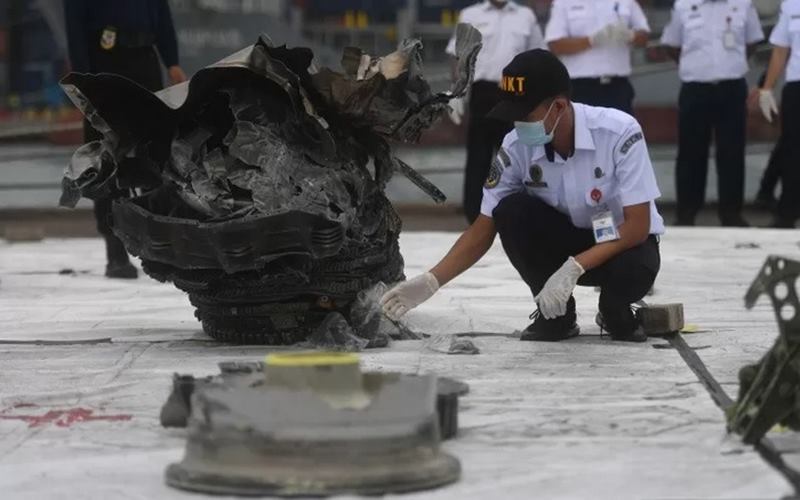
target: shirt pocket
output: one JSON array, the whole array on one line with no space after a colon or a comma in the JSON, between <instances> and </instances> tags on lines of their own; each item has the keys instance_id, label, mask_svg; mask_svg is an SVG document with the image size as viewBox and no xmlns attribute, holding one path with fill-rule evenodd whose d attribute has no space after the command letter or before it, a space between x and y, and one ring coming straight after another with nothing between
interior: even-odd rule
<instances>
[{"instance_id":1,"label":"shirt pocket","mask_svg":"<svg viewBox=\"0 0 800 500\"><path fill-rule=\"evenodd\" d=\"M692 10L681 13L681 22L683 26L683 49L690 50L701 47L704 43L704 38L705 34L708 29L705 25L705 21L701 13Z\"/></svg>"},{"instance_id":2,"label":"shirt pocket","mask_svg":"<svg viewBox=\"0 0 800 500\"><path fill-rule=\"evenodd\" d=\"M626 6L620 6L614 13L614 18L622 24L632 29L632 12L629 6L625 5Z\"/></svg>"},{"instance_id":3,"label":"shirt pocket","mask_svg":"<svg viewBox=\"0 0 800 500\"><path fill-rule=\"evenodd\" d=\"M746 18L744 14L737 11L730 13L726 20L725 30L733 33L736 43L738 47L743 47L747 44L746 35Z\"/></svg>"},{"instance_id":4,"label":"shirt pocket","mask_svg":"<svg viewBox=\"0 0 800 500\"><path fill-rule=\"evenodd\" d=\"M482 38L485 42L491 40L495 37L496 31L496 27L495 23L487 22L483 22L479 23L475 23L473 26L480 32ZM483 44L486 45L486 43Z\"/></svg>"},{"instance_id":5,"label":"shirt pocket","mask_svg":"<svg viewBox=\"0 0 800 500\"><path fill-rule=\"evenodd\" d=\"M531 34L531 29L521 26L513 26L508 29L508 35L510 39L512 47L515 53L523 52L528 50L528 45Z\"/></svg>"},{"instance_id":6,"label":"shirt pocket","mask_svg":"<svg viewBox=\"0 0 800 500\"><path fill-rule=\"evenodd\" d=\"M571 37L586 36L593 34L593 21L588 9L584 8L580 9L569 9L567 12L567 16L568 32Z\"/></svg>"},{"instance_id":7,"label":"shirt pocket","mask_svg":"<svg viewBox=\"0 0 800 500\"><path fill-rule=\"evenodd\" d=\"M796 13L789 16L788 23L788 30L791 35L796 36L800 35L800 13Z\"/></svg>"},{"instance_id":8,"label":"shirt pocket","mask_svg":"<svg viewBox=\"0 0 800 500\"><path fill-rule=\"evenodd\" d=\"M585 194L585 202L588 213L588 219L591 221L594 216L601 211L610 210L613 214L615 225L620 226L624 221L624 213L614 181L606 180L608 181L599 181L590 185Z\"/></svg>"}]
</instances>

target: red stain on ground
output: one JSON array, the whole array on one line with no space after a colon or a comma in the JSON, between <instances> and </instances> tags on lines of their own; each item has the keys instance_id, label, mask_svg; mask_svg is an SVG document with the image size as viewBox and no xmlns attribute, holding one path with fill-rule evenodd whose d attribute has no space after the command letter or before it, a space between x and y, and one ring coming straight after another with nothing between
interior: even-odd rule
<instances>
[{"instance_id":1,"label":"red stain on ground","mask_svg":"<svg viewBox=\"0 0 800 500\"><path fill-rule=\"evenodd\" d=\"M68 428L77 423L97 421L128 421L132 419L132 415L118 414L120 415L94 415L94 410L83 408L74 408L65 410L51 410L42 415L10 415L6 414L7 410L0 412L0 420L16 420L23 421L28 423L29 428L39 427L51 424L60 427ZM11 409L35 407L37 405L16 405Z\"/></svg>"}]
</instances>

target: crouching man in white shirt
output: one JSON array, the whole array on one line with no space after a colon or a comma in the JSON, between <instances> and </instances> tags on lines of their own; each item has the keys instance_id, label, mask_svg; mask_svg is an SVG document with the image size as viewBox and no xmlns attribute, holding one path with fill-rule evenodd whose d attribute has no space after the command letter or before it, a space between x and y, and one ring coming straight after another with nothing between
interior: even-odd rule
<instances>
[{"instance_id":1,"label":"crouching man in white shirt","mask_svg":"<svg viewBox=\"0 0 800 500\"><path fill-rule=\"evenodd\" d=\"M385 313L395 320L427 300L440 288L478 262L490 248L497 233L512 264L530 288L538 308L531 316L533 323L523 332L522 340L559 341L578 335L573 291L576 285L601 287L598 322L615 340L641 342L647 339L630 306L644 297L651 287L660 269L659 236L664 232L663 220L654 203L660 194L640 126L634 118L618 110L588 106L570 102L570 75L556 56L544 50L531 50L518 55L503 71L503 99L489 115L514 124L514 129L506 136L485 183L481 213L438 264L427 273L395 286L381 299Z\"/></svg>"}]
</instances>

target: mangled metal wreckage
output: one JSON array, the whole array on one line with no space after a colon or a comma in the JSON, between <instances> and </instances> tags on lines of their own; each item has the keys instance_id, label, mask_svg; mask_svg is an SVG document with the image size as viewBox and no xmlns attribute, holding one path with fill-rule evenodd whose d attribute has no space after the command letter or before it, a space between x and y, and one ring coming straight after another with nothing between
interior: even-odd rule
<instances>
[{"instance_id":1,"label":"mangled metal wreckage","mask_svg":"<svg viewBox=\"0 0 800 500\"><path fill-rule=\"evenodd\" d=\"M74 206L80 198L113 198L113 229L130 253L141 258L144 272L160 281L169 281L188 294L205 331L216 340L239 343L290 344L306 340L324 321L335 333L354 333L375 345L385 341L376 337L374 308L364 294L378 284L403 280L403 261L397 245L401 222L382 191L398 170L437 201L445 201L442 192L392 154L388 140L411 142L446 111L450 98L463 96L470 84L481 35L467 24L457 27L459 78L448 92L433 93L422 74L420 41L404 41L396 52L381 58L372 57L353 47L343 51L343 73L313 67L311 50L274 45L263 35L256 44L198 72L190 81L154 94L124 78L113 75L69 74L61 83L66 92L104 139L78 148L64 176L61 205Z\"/></svg>"}]
</instances>

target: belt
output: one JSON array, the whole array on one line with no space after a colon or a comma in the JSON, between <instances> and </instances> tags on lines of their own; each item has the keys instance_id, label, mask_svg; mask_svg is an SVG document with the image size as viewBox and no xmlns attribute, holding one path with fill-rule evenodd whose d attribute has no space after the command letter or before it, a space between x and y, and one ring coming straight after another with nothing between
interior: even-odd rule
<instances>
[{"instance_id":1,"label":"belt","mask_svg":"<svg viewBox=\"0 0 800 500\"><path fill-rule=\"evenodd\" d=\"M745 78L743 77L741 78L725 79L705 81L694 81L684 82L684 84L699 85L705 85L714 86L724 84L741 82Z\"/></svg>"},{"instance_id":2,"label":"belt","mask_svg":"<svg viewBox=\"0 0 800 500\"><path fill-rule=\"evenodd\" d=\"M624 81L630 78L627 76L622 76L618 75L614 76L610 75L602 75L604 76L592 77L581 77L573 78L573 80L580 80L589 81L602 84L603 85L607 85L613 82Z\"/></svg>"}]
</instances>

